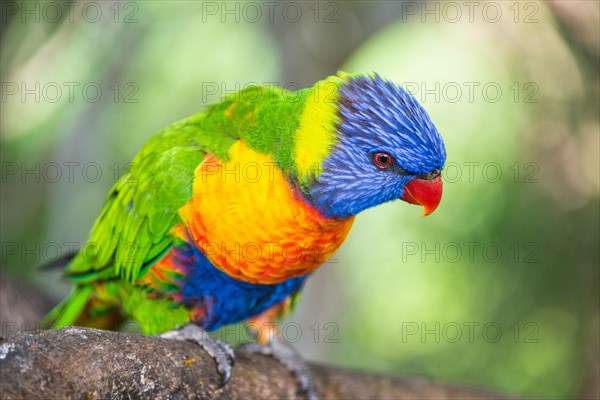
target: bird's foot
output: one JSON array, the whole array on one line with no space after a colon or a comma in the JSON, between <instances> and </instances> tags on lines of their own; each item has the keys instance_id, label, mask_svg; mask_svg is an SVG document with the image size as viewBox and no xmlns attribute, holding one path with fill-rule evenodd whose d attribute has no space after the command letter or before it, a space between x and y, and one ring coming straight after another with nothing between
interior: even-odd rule
<instances>
[{"instance_id":1,"label":"bird's foot","mask_svg":"<svg viewBox=\"0 0 600 400\"><path fill-rule=\"evenodd\" d=\"M299 393L306 395L309 400L318 400L318 393L314 383L312 374L307 364L297 352L293 346L277 335L272 341L265 345L257 343L244 343L236 349L248 353L257 353L271 356L285 366L285 367L294 377L299 387Z\"/></svg>"},{"instance_id":2,"label":"bird's foot","mask_svg":"<svg viewBox=\"0 0 600 400\"><path fill-rule=\"evenodd\" d=\"M169 331L159 335L162 338L189 341L193 342L201 346L216 362L218 371L221 375L222 379L219 388L223 387L229 381L235 358L233 350L228 344L212 337L205 330L198 326L193 324L189 324L178 330Z\"/></svg>"}]
</instances>

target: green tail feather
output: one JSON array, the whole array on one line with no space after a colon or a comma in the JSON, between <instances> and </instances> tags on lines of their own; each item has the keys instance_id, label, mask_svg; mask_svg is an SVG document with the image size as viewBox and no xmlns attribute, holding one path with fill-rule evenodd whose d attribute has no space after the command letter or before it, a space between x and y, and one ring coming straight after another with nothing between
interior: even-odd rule
<instances>
[{"instance_id":1,"label":"green tail feather","mask_svg":"<svg viewBox=\"0 0 600 400\"><path fill-rule=\"evenodd\" d=\"M58 329L67 326L74 325L83 312L89 300L93 290L92 285L76 286L68 297L67 297L45 316L41 323L42 326L46 328L56 328Z\"/></svg>"}]
</instances>

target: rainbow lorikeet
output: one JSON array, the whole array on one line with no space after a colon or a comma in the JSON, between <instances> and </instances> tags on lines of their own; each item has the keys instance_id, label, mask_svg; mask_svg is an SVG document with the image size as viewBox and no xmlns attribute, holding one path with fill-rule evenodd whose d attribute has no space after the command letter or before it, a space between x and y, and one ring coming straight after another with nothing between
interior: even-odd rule
<instances>
[{"instance_id":1,"label":"rainbow lorikeet","mask_svg":"<svg viewBox=\"0 0 600 400\"><path fill-rule=\"evenodd\" d=\"M333 254L347 237L355 216L363 210L396 199L424 206L426 216L438 206L443 188L440 173L446 158L444 143L425 110L403 88L376 75L338 73L308 88L293 93L275 86L251 86L192 116L168 127L150 139L133 161L134 169L115 184L91 232L89 243L69 262L64 273L75 286L71 294L48 315L46 321L53 326L85 325L114 330L125 317L135 319L144 333L197 341L214 357L226 383L234 356L229 346L203 333L224 325L245 321L263 322L276 319L288 312L307 277ZM288 351L282 351L282 340L276 335L266 334L252 323L258 342L296 375L304 390L314 391L307 368ZM246 349L260 351L256 343Z\"/></svg>"}]
</instances>

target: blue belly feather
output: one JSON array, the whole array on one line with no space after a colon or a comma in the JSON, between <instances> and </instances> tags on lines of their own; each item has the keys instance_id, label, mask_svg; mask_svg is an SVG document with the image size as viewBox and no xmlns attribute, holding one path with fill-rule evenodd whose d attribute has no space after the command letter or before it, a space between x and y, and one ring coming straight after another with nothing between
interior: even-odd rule
<instances>
[{"instance_id":1,"label":"blue belly feather","mask_svg":"<svg viewBox=\"0 0 600 400\"><path fill-rule=\"evenodd\" d=\"M215 330L224 325L237 323L255 316L282 301L299 290L308 275L290 279L281 283L268 285L255 284L241 281L232 278L214 266L199 249L187 242L177 247L177 259L186 261L188 272L185 277L182 286L183 302L188 305L203 306L206 312L206 317L201 321L195 321L210 331Z\"/></svg>"}]
</instances>

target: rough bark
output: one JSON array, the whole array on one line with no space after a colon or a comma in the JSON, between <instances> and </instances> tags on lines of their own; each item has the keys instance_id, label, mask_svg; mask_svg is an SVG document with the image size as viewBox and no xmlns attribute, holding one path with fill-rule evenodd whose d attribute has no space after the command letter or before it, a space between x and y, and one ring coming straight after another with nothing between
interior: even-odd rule
<instances>
[{"instance_id":1,"label":"rough bark","mask_svg":"<svg viewBox=\"0 0 600 400\"><path fill-rule=\"evenodd\" d=\"M231 380L224 388L218 389L220 377L213 361L203 349L191 342L183 342L133 334L74 327L70 327L57 331L40 331L20 332L0 340L0 391L6 399L37 399L58 398L81 399L132 398L167 399L207 398L238 399L297 398L295 382L288 372L275 360L267 356L238 353ZM405 399L500 399L509 397L477 389L460 387L414 378L396 378L322 366L311 366L322 398L333 399L352 398Z\"/></svg>"}]
</instances>

